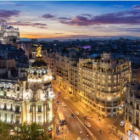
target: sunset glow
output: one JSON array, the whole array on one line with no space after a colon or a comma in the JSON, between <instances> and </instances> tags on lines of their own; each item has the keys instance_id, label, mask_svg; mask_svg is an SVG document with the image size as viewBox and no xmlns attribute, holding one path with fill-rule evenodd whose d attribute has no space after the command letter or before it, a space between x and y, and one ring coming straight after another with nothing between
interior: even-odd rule
<instances>
[{"instance_id":1,"label":"sunset glow","mask_svg":"<svg viewBox=\"0 0 140 140\"><path fill-rule=\"evenodd\" d=\"M20 29L20 34L21 38L39 38L62 39L66 39L70 38L74 39L79 38L104 37L119 36L131 36L140 37L139 33L140 29L140 20L139 22L140 14L140 2L82 2L74 2L69 2L0 2L0 20L5 19L7 20L8 25L11 25Z\"/></svg>"}]
</instances>

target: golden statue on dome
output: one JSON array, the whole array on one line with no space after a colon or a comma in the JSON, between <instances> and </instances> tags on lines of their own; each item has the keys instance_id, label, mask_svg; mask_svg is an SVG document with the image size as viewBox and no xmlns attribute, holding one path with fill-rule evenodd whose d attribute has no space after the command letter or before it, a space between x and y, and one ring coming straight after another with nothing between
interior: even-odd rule
<instances>
[{"instance_id":1,"label":"golden statue on dome","mask_svg":"<svg viewBox=\"0 0 140 140\"><path fill-rule=\"evenodd\" d=\"M33 45L37 47L36 51L37 50L36 58L37 57L42 57L41 53L42 45L40 45L34 44L36 45Z\"/></svg>"}]
</instances>

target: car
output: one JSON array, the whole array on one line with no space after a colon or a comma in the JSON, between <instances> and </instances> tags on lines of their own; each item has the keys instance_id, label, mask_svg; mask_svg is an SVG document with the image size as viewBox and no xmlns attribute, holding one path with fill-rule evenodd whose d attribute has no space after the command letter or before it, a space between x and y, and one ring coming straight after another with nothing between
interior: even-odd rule
<instances>
[{"instance_id":1,"label":"car","mask_svg":"<svg viewBox=\"0 0 140 140\"><path fill-rule=\"evenodd\" d=\"M85 122L85 124L87 127L91 127L91 124L89 122Z\"/></svg>"},{"instance_id":2,"label":"car","mask_svg":"<svg viewBox=\"0 0 140 140\"><path fill-rule=\"evenodd\" d=\"M66 106L66 104L64 103L62 103L62 106Z\"/></svg>"},{"instance_id":3,"label":"car","mask_svg":"<svg viewBox=\"0 0 140 140\"><path fill-rule=\"evenodd\" d=\"M90 118L88 116L84 116L84 119L88 120Z\"/></svg>"},{"instance_id":4,"label":"car","mask_svg":"<svg viewBox=\"0 0 140 140\"><path fill-rule=\"evenodd\" d=\"M79 112L77 111L73 112L77 115L79 115Z\"/></svg>"},{"instance_id":5,"label":"car","mask_svg":"<svg viewBox=\"0 0 140 140\"><path fill-rule=\"evenodd\" d=\"M66 123L67 125L66 120L62 120L61 122L60 120L60 125L66 125Z\"/></svg>"},{"instance_id":6,"label":"car","mask_svg":"<svg viewBox=\"0 0 140 140\"><path fill-rule=\"evenodd\" d=\"M121 125L123 127L125 124L124 120L123 122L122 120L120 123L120 127Z\"/></svg>"},{"instance_id":7,"label":"car","mask_svg":"<svg viewBox=\"0 0 140 140\"><path fill-rule=\"evenodd\" d=\"M74 114L71 114L71 117L74 118L75 118Z\"/></svg>"}]
</instances>

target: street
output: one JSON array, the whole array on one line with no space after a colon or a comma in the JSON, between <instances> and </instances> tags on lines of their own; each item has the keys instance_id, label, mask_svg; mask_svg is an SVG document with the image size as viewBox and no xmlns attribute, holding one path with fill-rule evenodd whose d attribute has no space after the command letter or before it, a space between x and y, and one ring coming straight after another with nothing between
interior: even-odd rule
<instances>
[{"instance_id":1,"label":"street","mask_svg":"<svg viewBox=\"0 0 140 140\"><path fill-rule=\"evenodd\" d=\"M106 126L102 125L103 124L96 119L98 118L94 118L87 120L84 119L84 116L87 116L86 111L83 111L80 107L80 103L79 106L75 106L74 103L75 105L74 101L71 100L70 97L69 97L65 95L61 91L60 101L61 99L61 104L58 105L58 110L61 110L63 113L65 117L69 131L70 134L74 140L75 140L79 137L86 140L90 140L94 139L101 140L119 140L113 135L109 135L109 130ZM78 110L79 114L77 117L75 114L76 118L71 118L71 114L73 113L73 115L76 110L77 112ZM86 122L89 122L91 125L91 127L89 128L86 127L84 123ZM66 104L66 106L62 106L62 102ZM54 90L55 94L57 94L57 90L56 89ZM108 129L108 131L104 131L104 129ZM82 131L81 135L80 132L80 131ZM102 132L99 131L102 130ZM88 133L88 137L87 135ZM63 96L64 95L64 98Z\"/></svg>"},{"instance_id":2,"label":"street","mask_svg":"<svg viewBox=\"0 0 140 140\"><path fill-rule=\"evenodd\" d=\"M88 132L83 124L83 123L80 122L76 116L74 117L76 118L72 118L71 115L71 113L74 113L66 106L67 107L60 105L62 104L58 105L58 110L61 110L63 113L66 120L69 131L69 132L74 140L75 140L79 137L85 140L90 140L92 139ZM80 131L82 131L81 135L80 132ZM88 133L88 137L87 135Z\"/></svg>"}]
</instances>

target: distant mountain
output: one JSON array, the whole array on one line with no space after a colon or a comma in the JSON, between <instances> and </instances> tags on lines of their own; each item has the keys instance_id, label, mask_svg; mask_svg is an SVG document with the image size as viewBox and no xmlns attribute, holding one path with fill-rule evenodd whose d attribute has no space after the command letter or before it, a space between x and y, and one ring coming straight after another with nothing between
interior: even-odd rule
<instances>
[{"instance_id":1,"label":"distant mountain","mask_svg":"<svg viewBox=\"0 0 140 140\"><path fill-rule=\"evenodd\" d=\"M61 40L77 40L75 39L84 40L90 40L88 39L97 40L109 40L110 39L115 40L121 38L121 37L125 39L130 39L135 40L136 39L140 39L140 37L130 36L87 36L81 35L83 36L74 36L66 37L62 37L58 38L60 37L54 38L41 38L37 40L40 41L46 41ZM27 38L20 38L20 41L31 41L31 39Z\"/></svg>"},{"instance_id":2,"label":"distant mountain","mask_svg":"<svg viewBox=\"0 0 140 140\"><path fill-rule=\"evenodd\" d=\"M20 41L31 41L31 39L27 38L20 38Z\"/></svg>"}]
</instances>

